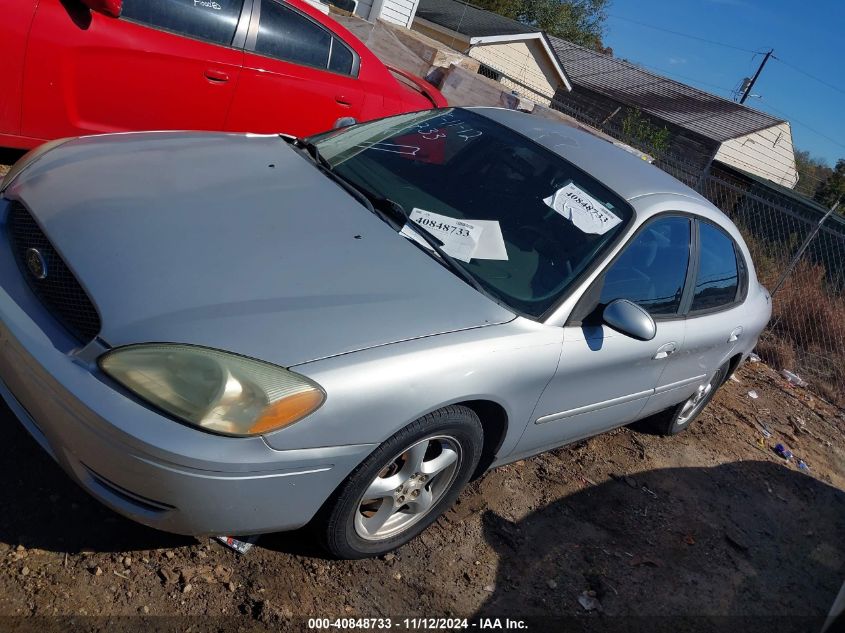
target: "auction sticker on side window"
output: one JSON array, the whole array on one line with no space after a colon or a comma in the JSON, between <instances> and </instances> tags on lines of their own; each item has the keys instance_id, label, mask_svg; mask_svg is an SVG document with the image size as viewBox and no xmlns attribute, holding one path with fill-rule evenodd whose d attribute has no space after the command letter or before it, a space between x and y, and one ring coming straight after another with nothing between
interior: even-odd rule
<instances>
[{"instance_id":1,"label":"auction sticker on side window","mask_svg":"<svg viewBox=\"0 0 845 633\"><path fill-rule=\"evenodd\" d=\"M443 244L443 251L450 256L465 262L469 262L473 256L484 228L470 221L460 220L421 209L415 208L411 212L409 218L412 222L418 224L440 240ZM414 231L407 223L399 233L404 236L413 239L425 247L431 249L430 245Z\"/></svg>"},{"instance_id":2,"label":"auction sticker on side window","mask_svg":"<svg viewBox=\"0 0 845 633\"><path fill-rule=\"evenodd\" d=\"M545 203L571 222L583 232L602 235L620 223L621 219L604 205L571 182L556 191L554 195L544 199Z\"/></svg>"}]
</instances>

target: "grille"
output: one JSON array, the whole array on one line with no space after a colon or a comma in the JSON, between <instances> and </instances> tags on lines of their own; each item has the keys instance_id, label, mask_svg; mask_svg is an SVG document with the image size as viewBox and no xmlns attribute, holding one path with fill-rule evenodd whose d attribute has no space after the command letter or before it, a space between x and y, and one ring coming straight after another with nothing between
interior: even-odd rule
<instances>
[{"instance_id":1,"label":"grille","mask_svg":"<svg viewBox=\"0 0 845 633\"><path fill-rule=\"evenodd\" d=\"M101 326L100 318L95 308L85 292L25 207L20 202L13 202L10 208L8 226L11 243L14 254L23 275L37 296L60 323L82 342L90 341L99 333ZM46 276L40 279L33 273L31 266L27 263L28 253L32 256L31 249L36 249L41 256L41 262L45 264Z\"/></svg>"}]
</instances>

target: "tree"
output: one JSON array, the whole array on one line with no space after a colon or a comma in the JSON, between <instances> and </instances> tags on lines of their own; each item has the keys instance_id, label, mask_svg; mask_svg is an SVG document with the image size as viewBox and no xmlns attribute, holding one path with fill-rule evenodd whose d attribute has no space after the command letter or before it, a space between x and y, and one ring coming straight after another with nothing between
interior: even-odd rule
<instances>
[{"instance_id":1,"label":"tree","mask_svg":"<svg viewBox=\"0 0 845 633\"><path fill-rule=\"evenodd\" d=\"M833 172L829 165L822 159L811 156L810 152L805 150L796 150L795 155L796 167L799 177L798 182L794 190L808 197L813 197L819 185L829 177Z\"/></svg>"},{"instance_id":2,"label":"tree","mask_svg":"<svg viewBox=\"0 0 845 633\"><path fill-rule=\"evenodd\" d=\"M603 46L602 38L610 0L475 0L475 4L483 8L518 21L552 35L601 52L613 52Z\"/></svg>"},{"instance_id":3,"label":"tree","mask_svg":"<svg viewBox=\"0 0 845 633\"><path fill-rule=\"evenodd\" d=\"M842 199L842 204L845 204L845 159L839 159L831 174L822 182L818 186L815 192L814 199L825 207L832 207L838 200Z\"/></svg>"}]
</instances>

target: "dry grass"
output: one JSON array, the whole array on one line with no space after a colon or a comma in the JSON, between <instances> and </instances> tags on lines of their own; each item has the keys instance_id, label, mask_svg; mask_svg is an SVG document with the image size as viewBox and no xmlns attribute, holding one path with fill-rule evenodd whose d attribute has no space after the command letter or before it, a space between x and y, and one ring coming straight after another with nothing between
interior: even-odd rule
<instances>
[{"instance_id":1,"label":"dry grass","mask_svg":"<svg viewBox=\"0 0 845 633\"><path fill-rule=\"evenodd\" d=\"M798 366L797 359L797 354L790 343L781 338L767 337L760 340L755 349L759 356L770 366L774 368L781 368L793 369Z\"/></svg>"},{"instance_id":2,"label":"dry grass","mask_svg":"<svg viewBox=\"0 0 845 633\"><path fill-rule=\"evenodd\" d=\"M757 347L758 354L772 366L778 369L788 369L800 373L821 396L845 407L845 297L827 282L825 267L808 261L799 261L773 299L773 315L767 332ZM756 243L753 250L755 263L760 270L759 275L764 284L772 285L786 265L785 259L773 257Z\"/></svg>"}]
</instances>

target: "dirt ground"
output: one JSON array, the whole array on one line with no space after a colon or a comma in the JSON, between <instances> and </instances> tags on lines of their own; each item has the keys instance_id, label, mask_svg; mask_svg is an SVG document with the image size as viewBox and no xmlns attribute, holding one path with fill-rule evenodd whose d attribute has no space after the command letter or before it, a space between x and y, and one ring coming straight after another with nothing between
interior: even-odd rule
<instances>
[{"instance_id":1,"label":"dirt ground","mask_svg":"<svg viewBox=\"0 0 845 633\"><path fill-rule=\"evenodd\" d=\"M298 616L340 617L417 616L576 616L585 621L611 621L613 616L697 615L824 616L843 582L845 556L845 414L787 382L762 363L750 363L739 370L690 429L675 438L664 438L626 428L493 471L471 484L455 508L416 541L381 559L350 562L326 560L305 531L264 537L243 557L208 539L176 537L139 526L110 512L72 483L23 430L5 406L0 407L4 438L0 447L0 616L26 615L111 616L139 614L236 616L230 621L274 627ZM771 448L781 441L810 466L807 472L777 456ZM768 425L773 437L763 439L759 424Z\"/></svg>"}]
</instances>

